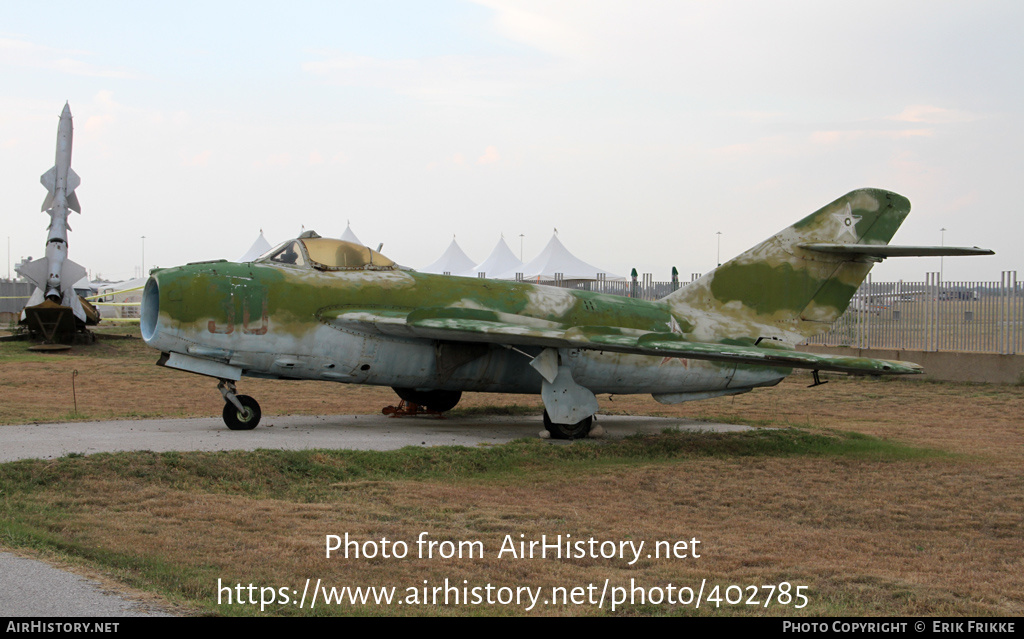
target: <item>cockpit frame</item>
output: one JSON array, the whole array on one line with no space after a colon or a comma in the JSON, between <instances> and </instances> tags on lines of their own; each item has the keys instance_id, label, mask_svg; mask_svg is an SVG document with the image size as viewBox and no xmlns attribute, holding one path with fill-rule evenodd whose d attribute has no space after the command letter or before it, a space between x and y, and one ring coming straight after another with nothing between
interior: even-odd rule
<instances>
[{"instance_id":1,"label":"cockpit frame","mask_svg":"<svg viewBox=\"0 0 1024 639\"><path fill-rule=\"evenodd\" d=\"M393 261L373 249L343 240L309 235L300 238L288 240L274 247L255 260L260 263L267 263L305 268L311 267L323 271L354 271L359 270L390 271L399 268Z\"/></svg>"}]
</instances>

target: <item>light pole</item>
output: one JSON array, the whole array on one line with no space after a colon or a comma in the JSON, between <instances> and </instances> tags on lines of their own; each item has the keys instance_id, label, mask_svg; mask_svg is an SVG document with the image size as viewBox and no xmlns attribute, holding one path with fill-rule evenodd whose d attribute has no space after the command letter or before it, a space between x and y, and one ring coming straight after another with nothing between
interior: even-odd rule
<instances>
[{"instance_id":1,"label":"light pole","mask_svg":"<svg viewBox=\"0 0 1024 639\"><path fill-rule=\"evenodd\" d=\"M521 243L520 260L522 263L523 259L523 242L524 234L520 234Z\"/></svg>"},{"instance_id":2,"label":"light pole","mask_svg":"<svg viewBox=\"0 0 1024 639\"><path fill-rule=\"evenodd\" d=\"M147 236L141 236L142 244L142 268L141 277L145 277L145 238Z\"/></svg>"},{"instance_id":3,"label":"light pole","mask_svg":"<svg viewBox=\"0 0 1024 639\"><path fill-rule=\"evenodd\" d=\"M940 283L944 281L944 256L940 256ZM940 229L941 237L940 243L944 248L944 234L947 229L944 227Z\"/></svg>"},{"instance_id":4,"label":"light pole","mask_svg":"<svg viewBox=\"0 0 1024 639\"><path fill-rule=\"evenodd\" d=\"M717 266L721 266L720 255L720 241L722 233L720 231L716 232L717 240L717 247L716 260Z\"/></svg>"}]
</instances>

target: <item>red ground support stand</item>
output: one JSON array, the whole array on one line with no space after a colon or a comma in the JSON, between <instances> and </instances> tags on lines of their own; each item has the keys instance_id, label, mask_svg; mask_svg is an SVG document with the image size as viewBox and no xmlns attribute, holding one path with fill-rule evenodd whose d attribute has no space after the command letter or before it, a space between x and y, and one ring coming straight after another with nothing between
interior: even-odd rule
<instances>
[{"instance_id":1,"label":"red ground support stand","mask_svg":"<svg viewBox=\"0 0 1024 639\"><path fill-rule=\"evenodd\" d=\"M391 417L402 417L427 415L434 416L440 419L444 419L443 413L431 410L427 408L414 403L403 400L396 406L387 406L382 409L382 413Z\"/></svg>"}]
</instances>

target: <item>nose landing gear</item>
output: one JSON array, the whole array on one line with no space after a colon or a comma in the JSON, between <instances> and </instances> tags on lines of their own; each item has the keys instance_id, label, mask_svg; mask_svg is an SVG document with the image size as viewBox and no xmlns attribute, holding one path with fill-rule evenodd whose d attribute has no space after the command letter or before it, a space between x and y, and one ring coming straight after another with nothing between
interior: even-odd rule
<instances>
[{"instance_id":1,"label":"nose landing gear","mask_svg":"<svg viewBox=\"0 0 1024 639\"><path fill-rule=\"evenodd\" d=\"M224 422L230 430L251 430L257 426L261 418L261 410L257 401L252 397L245 395L237 395L234 381L222 379L217 386L225 400L225 404L222 415Z\"/></svg>"},{"instance_id":2,"label":"nose landing gear","mask_svg":"<svg viewBox=\"0 0 1024 639\"><path fill-rule=\"evenodd\" d=\"M543 414L543 421L545 429L549 432L552 439L564 439L568 440L583 439L587 437L590 433L594 422L594 416L589 416L582 420L574 424L559 424L552 422L546 409Z\"/></svg>"}]
</instances>

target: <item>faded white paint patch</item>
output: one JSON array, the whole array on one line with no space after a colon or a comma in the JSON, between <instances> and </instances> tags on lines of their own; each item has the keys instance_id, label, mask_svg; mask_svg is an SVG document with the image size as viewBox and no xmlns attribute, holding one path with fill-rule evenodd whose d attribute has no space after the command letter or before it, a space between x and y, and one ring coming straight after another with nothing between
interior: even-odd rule
<instances>
[{"instance_id":1,"label":"faded white paint patch","mask_svg":"<svg viewBox=\"0 0 1024 639\"><path fill-rule=\"evenodd\" d=\"M287 273L288 279L294 279L300 282L321 285L336 286L331 280L335 279L339 282L355 282L365 285L372 285L384 288L405 288L414 286L416 282L414 277L405 271L377 271L369 270L329 271L325 272L313 270L297 271L290 269Z\"/></svg>"},{"instance_id":2,"label":"faded white paint patch","mask_svg":"<svg viewBox=\"0 0 1024 639\"><path fill-rule=\"evenodd\" d=\"M494 310L474 300L468 298L464 298L449 305L452 308L458 308L489 311Z\"/></svg>"},{"instance_id":3,"label":"faded white paint patch","mask_svg":"<svg viewBox=\"0 0 1024 639\"><path fill-rule=\"evenodd\" d=\"M525 314L542 317L554 316L560 317L570 311L575 304L576 298L566 290L553 287L541 286L533 286L527 293L528 302L524 310Z\"/></svg>"}]
</instances>

